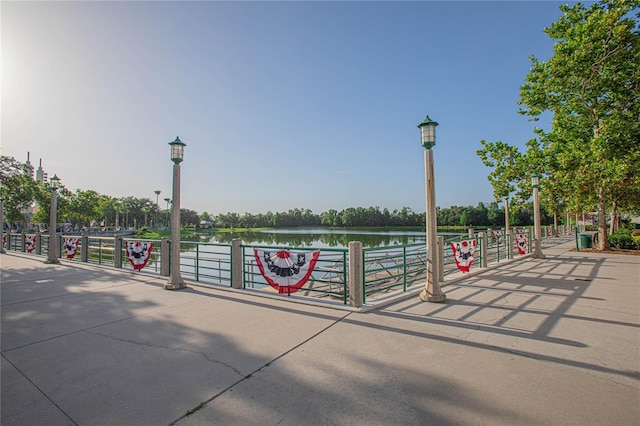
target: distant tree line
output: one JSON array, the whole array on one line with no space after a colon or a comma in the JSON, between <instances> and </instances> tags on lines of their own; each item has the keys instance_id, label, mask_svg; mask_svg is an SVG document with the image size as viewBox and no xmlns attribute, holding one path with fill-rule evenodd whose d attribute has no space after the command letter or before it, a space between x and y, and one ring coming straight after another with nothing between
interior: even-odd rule
<instances>
[{"instance_id":1,"label":"distant tree line","mask_svg":"<svg viewBox=\"0 0 640 426\"><path fill-rule=\"evenodd\" d=\"M217 228L254 228L329 227L353 228L364 227L425 227L425 213L418 213L407 207L392 210L376 207L350 207L339 211L331 209L316 215L309 209L292 209L285 212L247 213L242 214L232 212L213 215L206 212L201 213L185 208L181 209L181 225L188 227L199 227L204 220ZM68 222L77 227L91 226L108 227L116 226L122 228L163 227L168 226L171 209L170 198L163 199L164 203L146 198L128 197L116 197L100 194L93 190L70 190L63 186L58 190L57 205L58 223ZM5 221L17 223L42 223L48 226L51 197L50 182L37 182L28 167L12 158L1 156L0 161L0 196L4 201ZM504 209L495 202L487 204L480 203L476 206L454 206L437 209L438 226L504 227ZM533 211L531 203L524 203L512 208L511 224L521 226L532 225ZM542 224L548 224L551 220L543 209Z\"/></svg>"},{"instance_id":2,"label":"distant tree line","mask_svg":"<svg viewBox=\"0 0 640 426\"><path fill-rule=\"evenodd\" d=\"M424 227L426 222L425 213L417 213L407 206L397 210L381 209L377 206L368 208L360 207L351 207L339 211L331 209L320 214L315 214L309 209L293 209L286 212L270 212L257 214L245 213L241 215L237 213L228 213L213 215L205 212L200 215L200 219L211 222L215 228L266 228L311 227L317 226L355 228L362 227ZM487 205L481 202L476 206L453 206L446 208L437 207L438 226L448 226L501 227L505 225L504 208L493 201ZM533 224L533 208L532 203L524 203L513 208L511 219L511 224L517 226L528 226ZM554 220L543 210L541 214L543 224L550 224Z\"/></svg>"}]
</instances>

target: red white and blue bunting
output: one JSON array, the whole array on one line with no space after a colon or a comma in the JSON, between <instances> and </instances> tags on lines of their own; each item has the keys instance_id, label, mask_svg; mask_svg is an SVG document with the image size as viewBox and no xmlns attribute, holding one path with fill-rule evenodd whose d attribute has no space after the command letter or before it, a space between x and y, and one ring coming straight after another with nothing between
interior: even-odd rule
<instances>
[{"instance_id":1,"label":"red white and blue bunting","mask_svg":"<svg viewBox=\"0 0 640 426\"><path fill-rule=\"evenodd\" d=\"M67 238L63 238L63 242L62 247L67 259L73 259L77 251L79 240L78 238L66 237Z\"/></svg>"},{"instance_id":2,"label":"red white and blue bunting","mask_svg":"<svg viewBox=\"0 0 640 426\"><path fill-rule=\"evenodd\" d=\"M32 253L35 249L36 238L36 234L26 234L25 233L24 238L25 251L29 253Z\"/></svg>"},{"instance_id":3,"label":"red white and blue bunting","mask_svg":"<svg viewBox=\"0 0 640 426\"><path fill-rule=\"evenodd\" d=\"M320 253L320 251L306 252L298 252L294 253L286 250L269 251L254 249L254 253L257 264L262 275L269 284L281 294L290 294L299 290L309 279L314 269Z\"/></svg>"},{"instance_id":4,"label":"red white and blue bunting","mask_svg":"<svg viewBox=\"0 0 640 426\"><path fill-rule=\"evenodd\" d=\"M492 241L495 243L501 244L502 243L503 231L501 230L493 230L491 231Z\"/></svg>"},{"instance_id":5,"label":"red white and blue bunting","mask_svg":"<svg viewBox=\"0 0 640 426\"><path fill-rule=\"evenodd\" d=\"M474 259L474 255L477 243L475 239L473 240L468 240L457 242L452 242L451 244L453 251L454 258L456 262L457 268L463 272L469 272L472 263Z\"/></svg>"},{"instance_id":6,"label":"red white and blue bunting","mask_svg":"<svg viewBox=\"0 0 640 426\"><path fill-rule=\"evenodd\" d=\"M144 268L149 260L153 245L153 242L126 241L127 256L130 261L132 265L134 270L140 270Z\"/></svg>"},{"instance_id":7,"label":"red white and blue bunting","mask_svg":"<svg viewBox=\"0 0 640 426\"><path fill-rule=\"evenodd\" d=\"M516 234L516 246L518 251L520 255L522 255L526 254L527 242L527 236L526 234L518 233L520 234Z\"/></svg>"}]
</instances>

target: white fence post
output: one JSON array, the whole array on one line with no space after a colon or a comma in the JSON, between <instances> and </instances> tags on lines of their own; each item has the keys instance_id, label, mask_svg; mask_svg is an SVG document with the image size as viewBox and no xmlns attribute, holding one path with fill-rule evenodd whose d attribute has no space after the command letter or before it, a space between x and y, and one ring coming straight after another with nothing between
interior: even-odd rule
<instances>
[{"instance_id":1,"label":"white fence post","mask_svg":"<svg viewBox=\"0 0 640 426\"><path fill-rule=\"evenodd\" d=\"M353 307L361 307L363 299L363 258L362 243L358 241L350 241L349 246L348 282L348 297L349 305Z\"/></svg>"},{"instance_id":2,"label":"white fence post","mask_svg":"<svg viewBox=\"0 0 640 426\"><path fill-rule=\"evenodd\" d=\"M162 237L161 240L161 276L169 276L170 262L168 237Z\"/></svg>"},{"instance_id":3,"label":"white fence post","mask_svg":"<svg viewBox=\"0 0 640 426\"><path fill-rule=\"evenodd\" d=\"M444 237L442 236L437 236L438 258L439 265L438 272L439 277L438 278L439 282L445 281L444 280ZM470 235L473 231L474 230L470 230Z\"/></svg>"},{"instance_id":4,"label":"white fence post","mask_svg":"<svg viewBox=\"0 0 640 426\"><path fill-rule=\"evenodd\" d=\"M481 232L477 235L480 239L481 253L481 263L480 267L482 268L486 268L487 266L487 259L488 255L487 250L488 245L487 240L487 235L489 235L485 232Z\"/></svg>"},{"instance_id":5,"label":"white fence post","mask_svg":"<svg viewBox=\"0 0 640 426\"><path fill-rule=\"evenodd\" d=\"M243 278L242 245L241 247L242 241L240 238L233 238L231 244L231 287L235 289L243 289Z\"/></svg>"}]
</instances>

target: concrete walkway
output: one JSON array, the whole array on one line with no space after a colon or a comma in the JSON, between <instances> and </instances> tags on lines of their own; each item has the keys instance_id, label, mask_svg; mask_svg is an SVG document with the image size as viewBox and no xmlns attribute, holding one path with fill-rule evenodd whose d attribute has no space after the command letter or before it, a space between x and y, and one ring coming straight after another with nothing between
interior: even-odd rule
<instances>
[{"instance_id":1,"label":"concrete walkway","mask_svg":"<svg viewBox=\"0 0 640 426\"><path fill-rule=\"evenodd\" d=\"M163 280L142 274L78 264L45 265L40 260L16 254L1 255L2 278L1 393L1 425L255 425L346 424L350 425L489 424L549 424L636 425L640 423L640 256L608 255L572 252L575 242L545 248L546 260L524 259L445 286L446 304L422 303L416 296L369 313L349 312L199 287L173 292L162 289Z\"/></svg>"}]
</instances>

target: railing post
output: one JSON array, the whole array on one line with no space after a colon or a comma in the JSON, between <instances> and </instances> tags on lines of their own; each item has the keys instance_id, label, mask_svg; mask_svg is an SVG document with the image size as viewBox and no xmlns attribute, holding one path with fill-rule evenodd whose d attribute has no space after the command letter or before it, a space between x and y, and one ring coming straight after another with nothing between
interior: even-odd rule
<instances>
[{"instance_id":1,"label":"railing post","mask_svg":"<svg viewBox=\"0 0 640 426\"><path fill-rule=\"evenodd\" d=\"M37 255L41 255L42 253L42 236L40 232L37 232L36 236L35 245L35 252Z\"/></svg>"},{"instance_id":2,"label":"railing post","mask_svg":"<svg viewBox=\"0 0 640 426\"><path fill-rule=\"evenodd\" d=\"M511 230L508 230L510 231L505 233L505 239L507 247L506 248L506 255L507 259L512 259L513 255L512 248L512 238Z\"/></svg>"},{"instance_id":3,"label":"railing post","mask_svg":"<svg viewBox=\"0 0 640 426\"><path fill-rule=\"evenodd\" d=\"M169 252L169 246L168 237L162 237L161 242L161 276L169 276L169 265L170 261Z\"/></svg>"},{"instance_id":4,"label":"railing post","mask_svg":"<svg viewBox=\"0 0 640 426\"><path fill-rule=\"evenodd\" d=\"M117 268L121 268L122 266L122 245L123 241L121 236L115 236L114 239L114 267Z\"/></svg>"},{"instance_id":5,"label":"railing post","mask_svg":"<svg viewBox=\"0 0 640 426\"><path fill-rule=\"evenodd\" d=\"M348 295L349 305L353 307L361 307L363 303L363 258L362 243L358 241L350 241L349 246L348 282L348 289L349 293Z\"/></svg>"},{"instance_id":6,"label":"railing post","mask_svg":"<svg viewBox=\"0 0 640 426\"><path fill-rule=\"evenodd\" d=\"M80 258L81 262L88 262L89 245L89 241L88 232L83 232L83 234L81 238L81 244L80 246L81 250L80 254L81 256Z\"/></svg>"},{"instance_id":7,"label":"railing post","mask_svg":"<svg viewBox=\"0 0 640 426\"><path fill-rule=\"evenodd\" d=\"M480 251L481 255L480 262L480 267L482 268L486 268L487 266L487 233L485 232L479 232L478 236L480 240Z\"/></svg>"},{"instance_id":8,"label":"railing post","mask_svg":"<svg viewBox=\"0 0 640 426\"><path fill-rule=\"evenodd\" d=\"M234 238L231 242L231 287L235 289L243 289L243 278L242 245L242 240L239 238Z\"/></svg>"},{"instance_id":9,"label":"railing post","mask_svg":"<svg viewBox=\"0 0 640 426\"><path fill-rule=\"evenodd\" d=\"M437 236L438 258L439 265L438 272L439 277L438 278L439 282L445 281L444 280L444 237L442 236ZM473 230L471 229L469 233L472 234Z\"/></svg>"}]
</instances>

